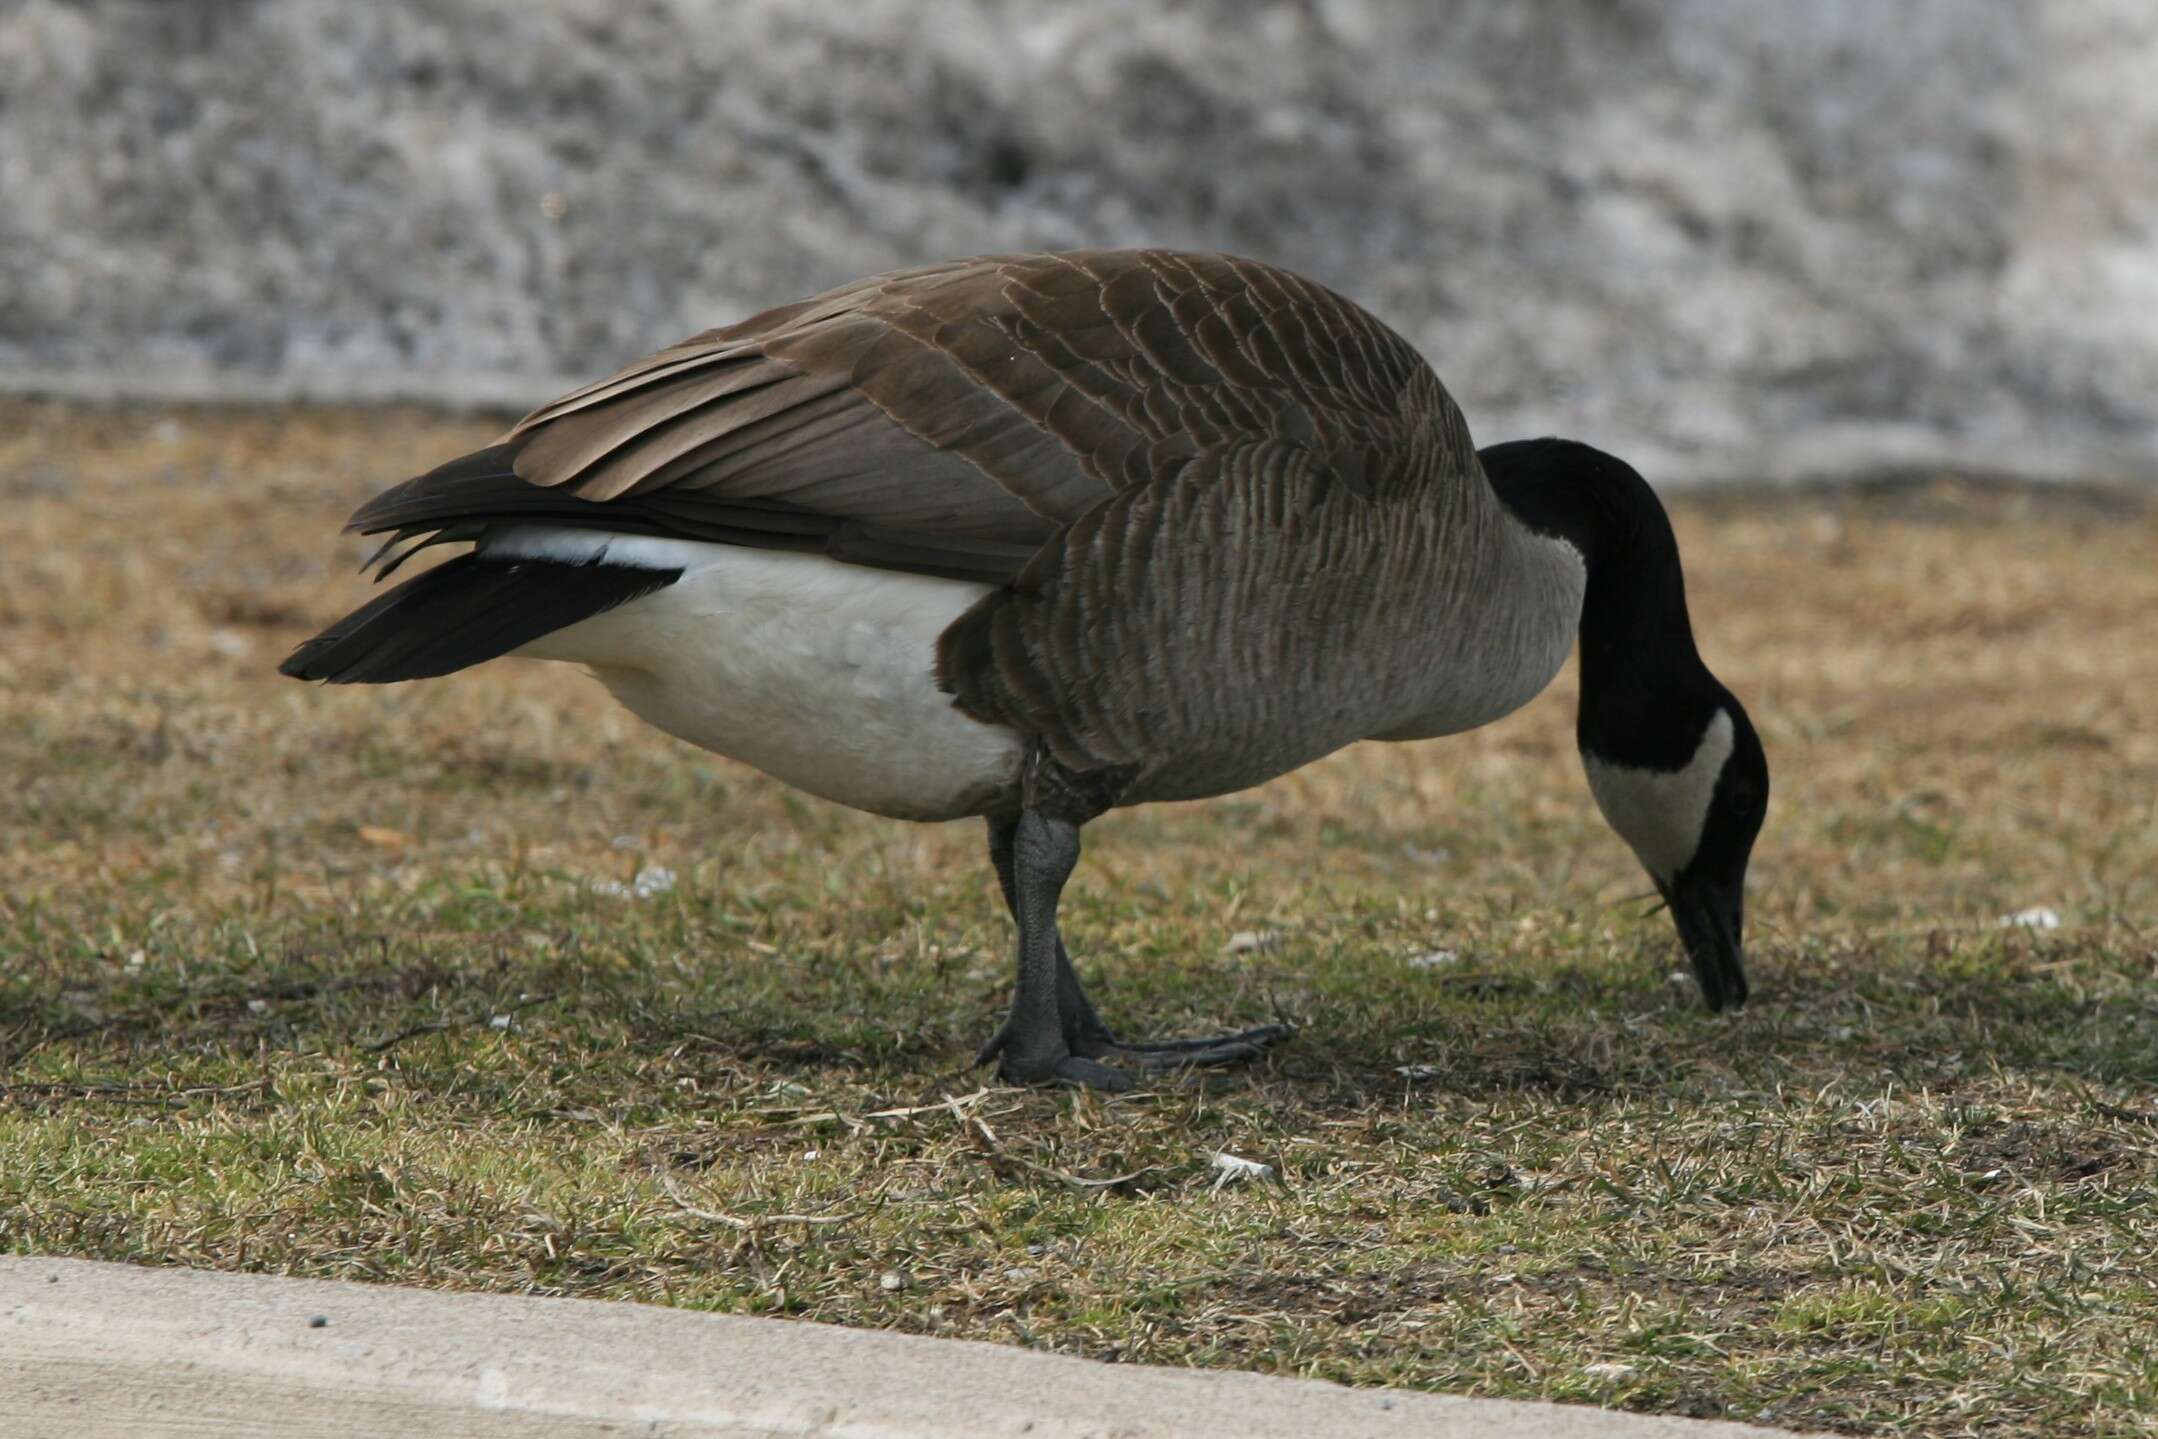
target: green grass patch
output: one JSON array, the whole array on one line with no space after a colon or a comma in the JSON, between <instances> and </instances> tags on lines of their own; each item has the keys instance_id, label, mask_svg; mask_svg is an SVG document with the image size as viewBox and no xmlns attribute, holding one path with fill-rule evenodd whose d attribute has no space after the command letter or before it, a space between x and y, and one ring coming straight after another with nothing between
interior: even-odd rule
<instances>
[{"instance_id":1,"label":"green grass patch","mask_svg":"<svg viewBox=\"0 0 2158 1439\"><path fill-rule=\"evenodd\" d=\"M1754 709L1777 773L1750 906L1753 1007L1706 1015L1644 881L1592 810L1570 752L1570 678L1515 720L1450 742L1358 748L1249 795L1115 815L1090 828L1065 927L1112 1023L1165 1034L1285 1018L1296 1039L1248 1071L1169 1077L1127 1097L998 1088L968 1062L1008 999L1010 938L974 826L909 827L842 813L642 730L576 674L516 664L393 691L311 691L273 676L282 648L356 594L334 525L359 494L485 432L428 417L179 415L24 406L0 431L0 475L61 464L76 482L26 494L0 605L0 1250L677 1305L993 1340L1122 1361L1227 1367L1887 1435L2147 1434L2158 1415L2158 655L2150 514L2082 496L2046 505L1950 487L1903 495L1758 497L1677 507L1709 657ZM204 555L246 553L246 574L203 596ZM123 564L94 549L123 512L136 539ZM2059 928L2002 927L2001 918L2043 904ZM1218 1153L1270 1166L1270 1179L1226 1176Z\"/></svg>"}]
</instances>

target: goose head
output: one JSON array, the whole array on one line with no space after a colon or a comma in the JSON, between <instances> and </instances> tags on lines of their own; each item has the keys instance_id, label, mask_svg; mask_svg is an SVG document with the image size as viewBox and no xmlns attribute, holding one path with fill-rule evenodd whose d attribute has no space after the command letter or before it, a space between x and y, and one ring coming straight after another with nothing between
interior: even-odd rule
<instances>
[{"instance_id":1,"label":"goose head","mask_svg":"<svg viewBox=\"0 0 2158 1439\"><path fill-rule=\"evenodd\" d=\"M1761 742L1744 707L1703 663L1691 629L1677 544L1661 502L1640 474L1615 457L1576 442L1547 439L1497 445L1478 452L1494 488L1520 523L1575 548L1587 571L1580 624L1581 688L1576 740L1595 802L1609 824L1632 850L1668 907L1709 1009L1742 1006L1749 992L1743 961L1744 887L1751 854L1766 815L1770 774Z\"/></svg>"},{"instance_id":2,"label":"goose head","mask_svg":"<svg viewBox=\"0 0 2158 1439\"><path fill-rule=\"evenodd\" d=\"M1581 734L1580 756L1597 806L1646 870L1672 916L1708 1007L1718 1011L1743 1004L1749 991L1743 963L1744 886L1752 849L1766 813L1770 779L1764 751L1744 709L1702 666L1692 693L1665 695L1637 713L1656 730L1623 735Z\"/></svg>"}]
</instances>

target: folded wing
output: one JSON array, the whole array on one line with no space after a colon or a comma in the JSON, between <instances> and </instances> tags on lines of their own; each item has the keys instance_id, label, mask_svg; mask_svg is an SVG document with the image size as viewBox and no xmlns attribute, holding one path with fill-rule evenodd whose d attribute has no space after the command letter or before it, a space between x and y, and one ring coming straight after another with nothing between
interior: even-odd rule
<instances>
[{"instance_id":1,"label":"folded wing","mask_svg":"<svg viewBox=\"0 0 2158 1439\"><path fill-rule=\"evenodd\" d=\"M1078 517L1133 485L1171 483L1198 453L1265 438L1314 449L1354 479L1365 455L1426 437L1467 454L1466 432L1428 434L1434 413L1459 432L1458 417L1415 351L1356 306L1300 278L1247 260L1161 251L1104 251L989 257L878 276L696 336L532 412L497 443L390 490L359 509L349 527L392 537L379 556L385 574L418 546L476 537L493 524L535 522L825 553L849 562L1005 584Z\"/></svg>"}]
</instances>

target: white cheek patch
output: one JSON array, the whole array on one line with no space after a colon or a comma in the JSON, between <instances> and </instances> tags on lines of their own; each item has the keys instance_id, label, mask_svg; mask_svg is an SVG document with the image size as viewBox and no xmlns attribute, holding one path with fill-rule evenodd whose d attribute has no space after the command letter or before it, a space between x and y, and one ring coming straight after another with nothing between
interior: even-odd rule
<instances>
[{"instance_id":1,"label":"white cheek patch","mask_svg":"<svg viewBox=\"0 0 2158 1439\"><path fill-rule=\"evenodd\" d=\"M1612 763L1583 750L1581 757L1594 798L1608 822L1632 848L1646 869L1660 882L1667 882L1690 862L1696 854L1715 787L1734 746L1734 727L1729 711L1719 708L1706 728L1692 758L1678 771L1643 769Z\"/></svg>"}]
</instances>

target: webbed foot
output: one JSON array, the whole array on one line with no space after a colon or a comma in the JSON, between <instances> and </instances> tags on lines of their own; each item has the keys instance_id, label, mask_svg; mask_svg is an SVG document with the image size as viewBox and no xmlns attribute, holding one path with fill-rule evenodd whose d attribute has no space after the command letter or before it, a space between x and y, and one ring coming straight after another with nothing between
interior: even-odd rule
<instances>
[{"instance_id":1,"label":"webbed foot","mask_svg":"<svg viewBox=\"0 0 2158 1439\"><path fill-rule=\"evenodd\" d=\"M1011 1042L1013 1026L1009 1019L976 1055L976 1065L998 1060L998 1077L1006 1082L1016 1084L1064 1083L1111 1092L1122 1092L1133 1088L1132 1076L1087 1054L1073 1053L1069 1048L1025 1054L1016 1052Z\"/></svg>"},{"instance_id":2,"label":"webbed foot","mask_svg":"<svg viewBox=\"0 0 2158 1439\"><path fill-rule=\"evenodd\" d=\"M1184 1067L1214 1067L1246 1062L1262 1055L1273 1045L1290 1037L1294 1032L1286 1025L1272 1024L1216 1035L1157 1041L1126 1041L1113 1044L1110 1052L1142 1069L1163 1070Z\"/></svg>"}]
</instances>

